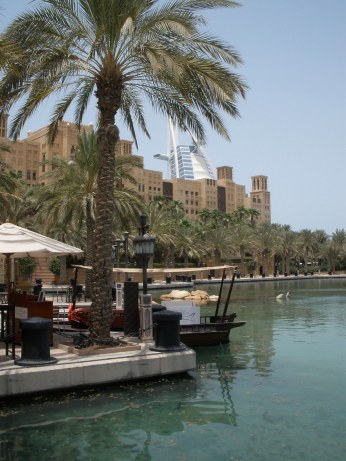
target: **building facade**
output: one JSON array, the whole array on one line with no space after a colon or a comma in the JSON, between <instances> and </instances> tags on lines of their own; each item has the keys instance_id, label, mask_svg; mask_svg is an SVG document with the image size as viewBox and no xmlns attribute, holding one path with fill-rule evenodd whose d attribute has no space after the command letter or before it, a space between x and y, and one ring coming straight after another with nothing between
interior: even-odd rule
<instances>
[{"instance_id":1,"label":"building facade","mask_svg":"<svg viewBox=\"0 0 346 461\"><path fill-rule=\"evenodd\" d=\"M217 168L217 179L208 176L197 179L188 179L180 177L164 179L161 171L144 169L143 157L139 156L142 161L140 167L133 168L132 175L136 181L135 185L128 181L123 182L124 187L135 189L147 204L157 196L163 196L168 200L175 200L181 202L184 206L186 217L193 220L198 219L199 212L205 208L212 210L217 209L224 212L231 213L239 207L254 208L259 212L258 223L271 223L270 193L268 189L268 180L267 176L260 175L252 177L252 188L250 195L246 193L245 186L236 184L233 179L233 168L229 166L221 166ZM33 187L42 182L41 175L51 169L52 165L44 165L44 161L56 158L62 158L68 160L73 158L79 132L75 124L63 121L59 122L57 135L53 145L49 145L47 141L47 126L32 132L28 132L27 138L16 142L10 142L7 137L7 126L8 116L4 115L0 119L0 137L4 143L8 143L11 148L11 153L3 152L2 156L12 169L25 179L27 185ZM116 154L120 156L131 156L133 142L128 140L120 140L116 148ZM93 124L80 127L87 131L93 131Z\"/></svg>"}]
</instances>

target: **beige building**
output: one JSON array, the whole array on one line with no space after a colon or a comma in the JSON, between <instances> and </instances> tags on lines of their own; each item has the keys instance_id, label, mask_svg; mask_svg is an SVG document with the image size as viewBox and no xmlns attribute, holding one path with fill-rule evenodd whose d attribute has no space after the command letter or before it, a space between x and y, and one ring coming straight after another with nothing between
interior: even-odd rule
<instances>
[{"instance_id":1,"label":"beige building","mask_svg":"<svg viewBox=\"0 0 346 461\"><path fill-rule=\"evenodd\" d=\"M34 143L28 140L20 141L14 143L8 140L7 133L8 115L4 115L0 117L0 135L1 141L8 145L12 152L2 152L2 157L12 170L14 170L21 177L25 180L28 186L36 185L38 177L39 147L37 143Z\"/></svg>"},{"instance_id":2,"label":"beige building","mask_svg":"<svg viewBox=\"0 0 346 461\"><path fill-rule=\"evenodd\" d=\"M260 212L258 222L271 223L270 195L267 176L260 175L252 177L252 189L249 195L246 193L245 186L236 184L233 179L233 168L229 166L221 166L217 168L217 179L202 179L196 180L174 179L164 179L161 171L144 169L143 157L139 157L142 161L142 166L134 168L132 174L138 184L134 185L124 180L124 187L135 188L145 202L149 202L156 196L163 196L170 200L180 201L184 206L187 219L197 220L199 211L205 208L210 209L218 209L224 212L231 213L239 207L253 208ZM40 176L53 166L41 164L42 162L56 158L72 159L77 143L78 131L75 124L63 121L59 122L58 132L53 145L49 145L47 141L47 126L27 134L27 138L13 143L7 140L7 126L8 116L4 115L0 119L0 137L9 142L12 149L12 153L2 153L10 167L25 179L28 186L34 186L40 182ZM118 143L116 150L117 155L124 156L132 155L132 141L122 140ZM83 125L82 129L90 132L93 128L93 124Z\"/></svg>"},{"instance_id":3,"label":"beige building","mask_svg":"<svg viewBox=\"0 0 346 461\"><path fill-rule=\"evenodd\" d=\"M260 217L259 221L265 223L271 223L271 214L270 193L268 190L268 180L267 176L259 175L252 177L252 190L250 193L250 197L246 197L245 204L245 208L251 208L255 209L260 213Z\"/></svg>"}]
</instances>

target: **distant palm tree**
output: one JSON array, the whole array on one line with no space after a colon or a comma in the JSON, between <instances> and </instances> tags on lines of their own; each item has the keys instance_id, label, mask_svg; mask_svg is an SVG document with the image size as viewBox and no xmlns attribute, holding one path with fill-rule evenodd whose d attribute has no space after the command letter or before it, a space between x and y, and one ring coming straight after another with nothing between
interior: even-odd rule
<instances>
[{"instance_id":1,"label":"distant palm tree","mask_svg":"<svg viewBox=\"0 0 346 461\"><path fill-rule=\"evenodd\" d=\"M156 247L163 253L165 264L168 267L174 266L174 251L181 237L179 233L179 223L182 216L181 204L176 201L163 203L159 200L154 200L144 207L144 211L147 216L148 223L150 226L150 233L154 234L156 238Z\"/></svg>"},{"instance_id":2,"label":"distant palm tree","mask_svg":"<svg viewBox=\"0 0 346 461\"><path fill-rule=\"evenodd\" d=\"M297 247L299 254L303 259L304 261L304 270L306 274L308 271L308 263L316 257L317 257L319 245L316 236L312 230L308 229L302 229L298 234Z\"/></svg>"},{"instance_id":3,"label":"distant palm tree","mask_svg":"<svg viewBox=\"0 0 346 461\"><path fill-rule=\"evenodd\" d=\"M283 225L278 227L278 238L277 255L281 257L283 261L283 272L289 275L290 271L290 264L292 259L297 253L297 237L298 237L297 233L293 231L289 225Z\"/></svg>"},{"instance_id":4,"label":"distant palm tree","mask_svg":"<svg viewBox=\"0 0 346 461\"><path fill-rule=\"evenodd\" d=\"M278 245L278 226L273 224L263 223L256 226L255 231L254 246L260 258L262 265L262 274L268 275L268 271L270 267L270 259L276 254Z\"/></svg>"},{"instance_id":5,"label":"distant palm tree","mask_svg":"<svg viewBox=\"0 0 346 461\"><path fill-rule=\"evenodd\" d=\"M212 227L206 230L203 236L203 240L206 246L208 253L213 256L214 264L218 266L221 262L222 258L228 257L236 251L236 249L233 244L230 231L226 228L219 226L221 227Z\"/></svg>"},{"instance_id":6,"label":"distant palm tree","mask_svg":"<svg viewBox=\"0 0 346 461\"><path fill-rule=\"evenodd\" d=\"M184 267L188 267L189 261L191 259L196 260L200 260L207 255L205 244L203 240L201 240L196 223L189 220L184 219L179 222L179 239L176 247L176 251L179 256L184 258Z\"/></svg>"},{"instance_id":7,"label":"distant palm tree","mask_svg":"<svg viewBox=\"0 0 346 461\"><path fill-rule=\"evenodd\" d=\"M328 265L328 270L335 273L338 260L342 259L346 254L346 231L343 229L337 229L327 241L322 245L321 250L321 256L327 259Z\"/></svg>"},{"instance_id":8,"label":"distant palm tree","mask_svg":"<svg viewBox=\"0 0 346 461\"><path fill-rule=\"evenodd\" d=\"M246 222L241 221L233 226L231 230L231 238L233 247L237 248L240 255L240 264L239 271L242 276L246 275L245 274L245 259L246 251L250 252L253 248L254 231L252 227Z\"/></svg>"},{"instance_id":9,"label":"distant palm tree","mask_svg":"<svg viewBox=\"0 0 346 461\"><path fill-rule=\"evenodd\" d=\"M3 152L11 152L11 147L6 143L0 141L0 221L4 222L11 217L11 212L12 208L22 202L24 190L24 186L23 182L10 168L3 158L1 154Z\"/></svg>"},{"instance_id":10,"label":"distant palm tree","mask_svg":"<svg viewBox=\"0 0 346 461\"><path fill-rule=\"evenodd\" d=\"M32 113L52 95L59 97L52 114L48 142L53 142L60 120L75 101L75 120L80 124L90 99L94 94L99 114L99 125L97 139L100 158L96 198L94 286L94 307L90 331L92 340L109 340L112 317L111 303L112 263L111 253L113 216L108 212L112 207L114 194L115 146L119 139L119 130L115 123L115 116L120 114L136 140L134 125L135 120L144 132L148 134L143 111L143 96L161 114L169 115L182 128L189 128L202 142L206 137L199 115L203 116L219 134L228 138L226 125L222 120L219 110L233 117L239 116L236 105L237 97L244 96L246 87L241 78L231 71L230 66L236 66L242 61L237 53L227 45L200 30L205 21L199 10L239 6L236 2L225 0L192 1L184 0L162 2L157 0L45 0L32 11L23 13L13 21L0 37L0 43L13 44L15 50L3 49L0 64L0 106L8 112L14 104L20 103L10 131L11 136L16 137Z\"/></svg>"}]
</instances>

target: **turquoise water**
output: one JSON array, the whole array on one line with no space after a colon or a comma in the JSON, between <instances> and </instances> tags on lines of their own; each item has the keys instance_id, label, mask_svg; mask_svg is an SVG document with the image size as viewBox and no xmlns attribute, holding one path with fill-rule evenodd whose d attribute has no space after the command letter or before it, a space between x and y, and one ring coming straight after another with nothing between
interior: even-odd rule
<instances>
[{"instance_id":1,"label":"turquoise water","mask_svg":"<svg viewBox=\"0 0 346 461\"><path fill-rule=\"evenodd\" d=\"M340 461L345 459L346 435L346 280L296 280L289 282L263 282L234 285L230 310L238 312L238 319L247 320L246 326L231 331L231 344L197 349L197 370L182 376L78 391L52 396L38 396L32 399L2 403L0 413L0 460L29 461L40 458L44 460L104 461L183 461L188 460L211 461L303 461ZM275 298L277 294L292 291L292 296L279 302ZM216 286L211 285L204 288L211 294L219 292ZM205 305L201 310L208 312L214 309Z\"/></svg>"}]
</instances>

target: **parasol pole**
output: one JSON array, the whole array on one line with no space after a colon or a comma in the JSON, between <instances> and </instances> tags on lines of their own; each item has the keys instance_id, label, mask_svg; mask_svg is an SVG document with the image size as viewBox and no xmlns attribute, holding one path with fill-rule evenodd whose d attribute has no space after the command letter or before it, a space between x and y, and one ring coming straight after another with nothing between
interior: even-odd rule
<instances>
[{"instance_id":1,"label":"parasol pole","mask_svg":"<svg viewBox=\"0 0 346 461\"><path fill-rule=\"evenodd\" d=\"M74 282L74 284L72 294L72 302L73 306L72 309L74 310L76 306L76 301L77 287L78 271L78 267L75 267Z\"/></svg>"},{"instance_id":2,"label":"parasol pole","mask_svg":"<svg viewBox=\"0 0 346 461\"><path fill-rule=\"evenodd\" d=\"M12 290L11 289L11 259L10 259L13 254L14 253L6 253L5 256L6 257L5 262L5 269L6 277L7 291L9 294Z\"/></svg>"}]
</instances>

